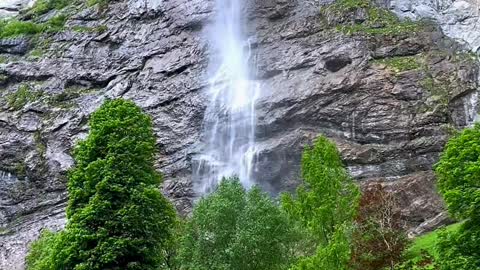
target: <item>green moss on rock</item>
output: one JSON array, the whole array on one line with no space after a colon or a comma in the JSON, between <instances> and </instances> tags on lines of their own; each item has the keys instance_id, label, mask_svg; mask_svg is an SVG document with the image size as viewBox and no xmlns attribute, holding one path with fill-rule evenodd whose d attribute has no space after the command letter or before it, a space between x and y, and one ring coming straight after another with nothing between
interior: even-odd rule
<instances>
[{"instance_id":1,"label":"green moss on rock","mask_svg":"<svg viewBox=\"0 0 480 270\"><path fill-rule=\"evenodd\" d=\"M17 90L17 91L13 93L8 96L7 97L8 106L14 110L18 110L24 107L27 103L32 102L36 100L42 96L42 92L34 92L28 84L22 84Z\"/></svg>"},{"instance_id":2,"label":"green moss on rock","mask_svg":"<svg viewBox=\"0 0 480 270\"><path fill-rule=\"evenodd\" d=\"M383 65L387 67L396 73L405 72L405 71L414 70L420 69L422 67L421 63L421 59L417 56L402 56L398 57L394 57L381 59L376 59L371 62L379 65Z\"/></svg>"},{"instance_id":3,"label":"green moss on rock","mask_svg":"<svg viewBox=\"0 0 480 270\"><path fill-rule=\"evenodd\" d=\"M416 22L408 20L401 20L394 14L390 11L386 9L378 7L370 1L364 0L339 0L323 8L322 13L326 18L330 25L335 27L336 30L348 35L361 34L387 36L391 36L400 35L408 33L417 32L424 28L425 23L421 22Z\"/></svg>"},{"instance_id":4,"label":"green moss on rock","mask_svg":"<svg viewBox=\"0 0 480 270\"><path fill-rule=\"evenodd\" d=\"M58 10L62 9L70 4L71 0L37 0L33 6L29 11L29 13L33 15L38 16L45 14L52 10Z\"/></svg>"}]
</instances>

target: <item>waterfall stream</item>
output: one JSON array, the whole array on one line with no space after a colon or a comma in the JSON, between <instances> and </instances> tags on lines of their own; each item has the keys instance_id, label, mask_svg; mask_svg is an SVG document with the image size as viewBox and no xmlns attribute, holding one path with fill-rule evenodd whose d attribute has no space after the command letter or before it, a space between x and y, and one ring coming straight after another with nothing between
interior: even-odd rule
<instances>
[{"instance_id":1,"label":"waterfall stream","mask_svg":"<svg viewBox=\"0 0 480 270\"><path fill-rule=\"evenodd\" d=\"M210 32L211 48L213 52L210 61L210 68L214 71L210 78L209 99L204 118L202 140L204 147L202 152L193 159L193 174L196 191L200 194L204 194L213 190L223 177L238 176L243 185L248 188L254 183L252 175L256 150L255 145L255 127L256 123L255 106L259 93L260 88L257 82L249 80L249 66L250 50L249 41L242 35L242 4L245 0L217 0L216 7L217 14L214 25Z\"/></svg>"}]
</instances>

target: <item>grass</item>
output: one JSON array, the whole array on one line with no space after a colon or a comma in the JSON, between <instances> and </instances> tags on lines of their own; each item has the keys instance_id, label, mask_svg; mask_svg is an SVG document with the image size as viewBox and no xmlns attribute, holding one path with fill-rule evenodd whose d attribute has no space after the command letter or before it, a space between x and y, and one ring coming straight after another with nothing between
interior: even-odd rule
<instances>
[{"instance_id":1,"label":"grass","mask_svg":"<svg viewBox=\"0 0 480 270\"><path fill-rule=\"evenodd\" d=\"M48 97L47 101L49 105L50 105L61 108L67 108L67 109L75 106L76 105L74 101L76 99L83 96L93 92L98 91L98 89L92 88L86 88L75 86L74 87L70 87L66 88L65 89L62 93Z\"/></svg>"},{"instance_id":2,"label":"grass","mask_svg":"<svg viewBox=\"0 0 480 270\"><path fill-rule=\"evenodd\" d=\"M41 33L53 33L58 32L63 30L67 17L64 15L58 15L43 23L37 23L30 21L20 21L15 19L7 20L0 21L0 38L8 38L20 36L29 36Z\"/></svg>"},{"instance_id":3,"label":"grass","mask_svg":"<svg viewBox=\"0 0 480 270\"><path fill-rule=\"evenodd\" d=\"M335 29L347 35L352 35L361 33L374 36L394 36L404 34L410 34L423 29L424 25L423 23L406 20L402 21L392 12L386 9L380 8L368 0L338 0L324 8L321 12L328 18L332 18L336 20L340 19L343 23L336 25ZM364 21L353 21L351 18L353 14L360 10L365 11L366 17Z\"/></svg>"},{"instance_id":4,"label":"grass","mask_svg":"<svg viewBox=\"0 0 480 270\"><path fill-rule=\"evenodd\" d=\"M87 6L91 6L90 7L98 4L101 8L105 8L108 4L110 0L87 0Z\"/></svg>"},{"instance_id":5,"label":"grass","mask_svg":"<svg viewBox=\"0 0 480 270\"><path fill-rule=\"evenodd\" d=\"M68 6L71 1L72 0L37 0L34 5L29 11L29 14L31 14L35 16L39 16L47 13L52 10L58 10L62 9L67 6Z\"/></svg>"},{"instance_id":6,"label":"grass","mask_svg":"<svg viewBox=\"0 0 480 270\"><path fill-rule=\"evenodd\" d=\"M108 30L108 27L104 25L100 25L95 27L79 26L72 26L72 28L71 28L74 32L83 33L102 33Z\"/></svg>"},{"instance_id":7,"label":"grass","mask_svg":"<svg viewBox=\"0 0 480 270\"><path fill-rule=\"evenodd\" d=\"M429 254L436 258L438 257L435 247L438 237L439 233L445 230L449 232L453 232L458 230L462 223L456 223L448 226L444 228L438 229L434 231L418 237L414 240L412 244L407 251L407 257L421 257L423 253L427 252Z\"/></svg>"},{"instance_id":8,"label":"grass","mask_svg":"<svg viewBox=\"0 0 480 270\"><path fill-rule=\"evenodd\" d=\"M47 147L44 142L42 138L42 135L40 131L36 131L34 135L34 140L37 147L38 152L42 157L45 156L47 148Z\"/></svg>"},{"instance_id":9,"label":"grass","mask_svg":"<svg viewBox=\"0 0 480 270\"><path fill-rule=\"evenodd\" d=\"M405 72L405 71L414 70L420 69L422 66L417 56L402 56L400 57L393 57L381 59L377 59L372 61L375 65L376 64L384 65L396 73Z\"/></svg>"},{"instance_id":10,"label":"grass","mask_svg":"<svg viewBox=\"0 0 480 270\"><path fill-rule=\"evenodd\" d=\"M40 92L33 92L29 85L25 84L21 84L15 93L11 94L7 97L8 106L14 110L18 110L24 107L27 103L32 102L36 100L41 97L42 93Z\"/></svg>"},{"instance_id":11,"label":"grass","mask_svg":"<svg viewBox=\"0 0 480 270\"><path fill-rule=\"evenodd\" d=\"M0 74L0 84L4 84L8 79L8 76L4 75L5 74Z\"/></svg>"},{"instance_id":12,"label":"grass","mask_svg":"<svg viewBox=\"0 0 480 270\"><path fill-rule=\"evenodd\" d=\"M1 55L0 56L0 64L8 63L9 60L8 57Z\"/></svg>"}]
</instances>

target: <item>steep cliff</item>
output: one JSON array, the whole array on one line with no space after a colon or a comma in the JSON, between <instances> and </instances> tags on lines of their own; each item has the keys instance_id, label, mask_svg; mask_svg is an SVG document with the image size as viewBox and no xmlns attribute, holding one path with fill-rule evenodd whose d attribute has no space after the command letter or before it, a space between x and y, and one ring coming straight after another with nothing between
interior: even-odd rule
<instances>
[{"instance_id":1,"label":"steep cliff","mask_svg":"<svg viewBox=\"0 0 480 270\"><path fill-rule=\"evenodd\" d=\"M478 65L475 57L462 51L465 46L445 36L435 22L398 21L392 13L371 5L352 8L336 4L324 7L316 1L292 0L250 0L246 13L248 17L247 32L250 37L252 50L251 65L257 68L251 76L261 83L262 93L257 106L258 124L256 137L259 149L256 165L256 178L261 186L273 193L294 188L298 182L299 160L303 146L320 132L335 140L352 175L362 183L381 181L399 196L406 227L416 234L446 221L442 203L435 192L432 168L452 131L470 125L476 116ZM213 5L211 0L121 0L110 2L108 7L77 5L69 10L71 15L61 32L0 39L0 269L22 269L28 243L37 237L42 228L58 229L64 225L65 187L66 172L74 163L69 153L76 141L85 137L87 116L106 99L120 97L133 100L153 117L158 140L158 169L165 174L164 191L182 213L188 212L194 197L191 180L191 158L202 146L200 133L205 104L208 73L207 66L210 52L205 32L211 22ZM55 16L54 10L36 19L40 24Z\"/></svg>"}]
</instances>

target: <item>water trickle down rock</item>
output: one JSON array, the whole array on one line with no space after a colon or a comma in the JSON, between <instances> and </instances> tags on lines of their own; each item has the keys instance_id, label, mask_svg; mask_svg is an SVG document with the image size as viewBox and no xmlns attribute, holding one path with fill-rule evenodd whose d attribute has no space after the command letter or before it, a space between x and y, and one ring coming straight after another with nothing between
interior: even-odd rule
<instances>
[{"instance_id":1,"label":"water trickle down rock","mask_svg":"<svg viewBox=\"0 0 480 270\"><path fill-rule=\"evenodd\" d=\"M260 87L257 82L250 80L250 74L249 63L251 50L248 39L243 37L244 9L243 0L217 0L216 7L216 17L215 22L208 35L213 44L213 51L217 52L218 58L212 53L209 66L216 72L210 78L208 95L209 101L205 113L203 124L203 145L201 153L194 157L193 166L193 179L197 192L201 195L212 191L223 178L237 176L243 185L248 188L254 184L253 173L256 151L255 147L256 107L256 101L260 93Z\"/></svg>"},{"instance_id":2,"label":"water trickle down rock","mask_svg":"<svg viewBox=\"0 0 480 270\"><path fill-rule=\"evenodd\" d=\"M433 20L439 24L446 36L453 38L467 49L480 56L480 0L450 0L430 1L416 0L412 1L408 0L392 0L389 3L392 10L401 17L416 20L429 19ZM465 119L467 126L471 126L478 120L479 106L479 94L480 88L477 91L470 93L464 97L464 103Z\"/></svg>"},{"instance_id":3,"label":"water trickle down rock","mask_svg":"<svg viewBox=\"0 0 480 270\"><path fill-rule=\"evenodd\" d=\"M443 204L435 192L432 168L450 135L449 129L465 127L464 97L477 89L478 64L468 61L456 61L443 52L443 43L454 44L435 28L423 28L418 32L391 38L387 37L368 39L361 35L347 36L326 27L319 15L319 7L310 1L282 0L246 1L245 37L252 37L250 64L256 68L252 78L263 87L255 103L257 124L255 129L256 165L252 178L265 189L275 194L281 191L294 189L299 184L299 164L303 147L319 134L325 134L337 143L345 162L360 183L382 181L399 198L406 227L417 233L445 221ZM48 46L41 47L43 54L35 58L20 50L17 55L1 52L7 63L0 64L1 83L0 100L0 170L25 175L12 182L4 181L0 184L0 251L0 269L22 270L28 245L45 228L58 229L65 225L66 173L72 162L70 151L77 141L88 134L87 121L89 116L107 98L120 97L133 100L152 116L159 151L157 168L165 175L163 189L182 214L190 212L195 194L192 179L192 161L199 152L198 145L202 141L204 114L210 102L208 61L217 56L205 34L213 22L215 6L213 0L115 0L104 10L79 6L79 10L68 22L65 31L48 35ZM430 70L414 69L397 73L382 65L376 65L372 58L434 55L424 59ZM452 77L449 100L424 85L429 74L441 82L447 74ZM25 84L34 96L15 107L9 106L9 101ZM75 25L91 31L73 31L70 27ZM106 31L92 31L100 27Z\"/></svg>"}]
</instances>

